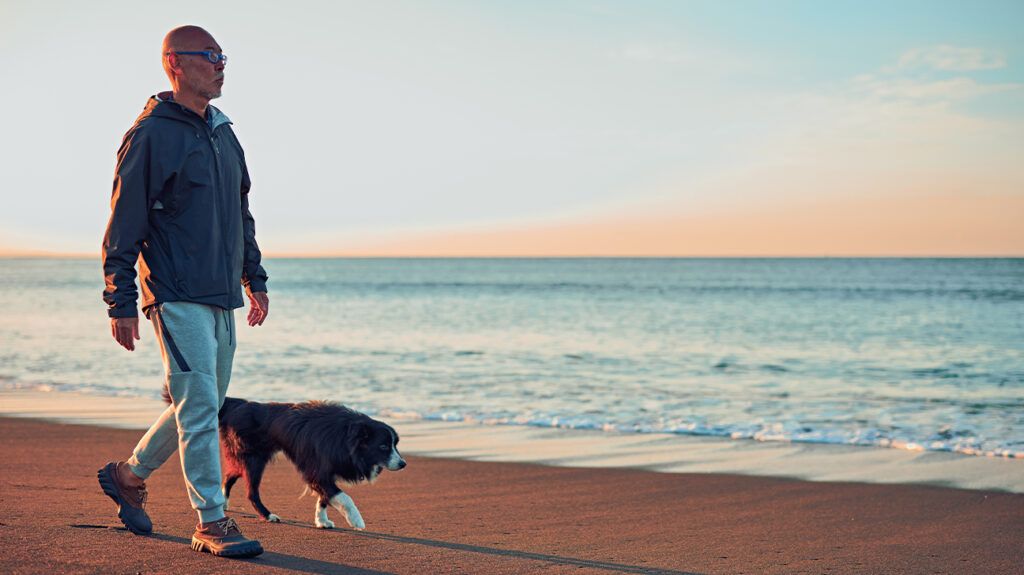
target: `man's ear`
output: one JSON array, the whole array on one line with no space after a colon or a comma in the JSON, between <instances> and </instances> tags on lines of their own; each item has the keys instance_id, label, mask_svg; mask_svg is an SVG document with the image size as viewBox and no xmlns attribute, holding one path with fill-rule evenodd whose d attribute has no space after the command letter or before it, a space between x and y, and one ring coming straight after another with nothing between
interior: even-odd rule
<instances>
[{"instance_id":1,"label":"man's ear","mask_svg":"<svg viewBox=\"0 0 1024 575\"><path fill-rule=\"evenodd\" d=\"M166 55L167 60L168 68L177 75L181 75L182 71L180 67L180 63L178 59L178 55L172 52Z\"/></svg>"}]
</instances>

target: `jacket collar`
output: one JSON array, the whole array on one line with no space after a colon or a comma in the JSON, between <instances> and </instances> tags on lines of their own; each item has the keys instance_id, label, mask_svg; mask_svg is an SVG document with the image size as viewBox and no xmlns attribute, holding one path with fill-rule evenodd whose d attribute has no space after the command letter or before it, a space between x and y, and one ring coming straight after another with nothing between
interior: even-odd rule
<instances>
[{"instance_id":1,"label":"jacket collar","mask_svg":"<svg viewBox=\"0 0 1024 575\"><path fill-rule=\"evenodd\" d=\"M140 118L151 116L163 117L191 123L197 121L204 121L197 114L174 101L172 92L164 91L150 97ZM232 124L230 118L214 106L208 104L206 123L212 131L224 124Z\"/></svg>"}]
</instances>

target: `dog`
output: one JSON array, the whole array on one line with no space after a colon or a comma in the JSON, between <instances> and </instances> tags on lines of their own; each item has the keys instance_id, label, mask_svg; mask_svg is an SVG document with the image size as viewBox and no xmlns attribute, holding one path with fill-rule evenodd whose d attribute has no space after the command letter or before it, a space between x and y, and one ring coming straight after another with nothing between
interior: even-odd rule
<instances>
[{"instance_id":1,"label":"dog","mask_svg":"<svg viewBox=\"0 0 1024 575\"><path fill-rule=\"evenodd\" d=\"M314 519L315 527L326 529L333 528L335 523L328 519L327 507L333 507L342 513L350 527L361 531L366 525L352 498L337 486L338 479L347 484L375 481L383 470L398 471L407 466L398 449L399 436L391 426L334 402L314 401L299 403L260 403L227 397L219 413L222 454L226 463L222 490L227 499L237 479L244 477L248 485L248 499L258 514L266 521L279 522L280 518L265 506L260 497L259 488L266 465L276 453L283 451L299 471L309 490L317 497Z\"/></svg>"}]
</instances>

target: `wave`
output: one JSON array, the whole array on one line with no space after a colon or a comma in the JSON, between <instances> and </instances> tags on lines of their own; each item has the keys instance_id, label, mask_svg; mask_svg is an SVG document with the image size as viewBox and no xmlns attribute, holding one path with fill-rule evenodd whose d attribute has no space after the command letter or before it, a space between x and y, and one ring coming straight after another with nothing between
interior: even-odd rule
<instances>
[{"instance_id":1,"label":"wave","mask_svg":"<svg viewBox=\"0 0 1024 575\"><path fill-rule=\"evenodd\" d=\"M966 432L945 432L946 439L920 439L901 437L887 437L883 430L861 429L852 434L846 431L824 429L816 430L809 428L797 433L782 431L775 425L764 425L754 431L743 425L718 425L694 424L672 427L641 425L627 425L604 423L597 419L553 415L549 417L523 416L511 417L493 417L455 412L419 412L395 409L367 410L372 415L404 419L479 423L485 425L513 425L548 428L626 433L683 435L769 442L840 445L898 449L912 451L928 451L958 453L964 455L995 457L1011 459L1024 459L1024 442L1017 448L1004 447L986 448L971 441L972 437L964 437Z\"/></svg>"},{"instance_id":2,"label":"wave","mask_svg":"<svg viewBox=\"0 0 1024 575\"><path fill-rule=\"evenodd\" d=\"M819 444L898 449L910 451L942 452L1011 459L1024 459L1024 439L995 445L974 436L971 431L954 429L952 425L943 425L927 437L900 435L888 430L865 427L852 430L802 425L796 426L777 423L724 424L685 422L667 424L654 422L625 424L611 423L594 414L479 412L464 410L425 411L366 404L353 404L348 406L374 416L397 419L477 423L483 425L504 425L573 430L584 430L614 433L663 434L801 444ZM140 393L133 390L100 385L53 384L24 383L0 376L0 389L28 389L47 392L70 392L106 396L159 398L159 392ZM254 398L269 402L272 398Z\"/></svg>"}]
</instances>

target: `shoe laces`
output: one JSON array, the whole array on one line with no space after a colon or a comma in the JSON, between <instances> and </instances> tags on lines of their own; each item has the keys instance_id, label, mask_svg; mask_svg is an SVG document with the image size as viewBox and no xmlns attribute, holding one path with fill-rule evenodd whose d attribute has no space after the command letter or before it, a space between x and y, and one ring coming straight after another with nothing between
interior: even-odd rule
<instances>
[{"instance_id":1,"label":"shoe laces","mask_svg":"<svg viewBox=\"0 0 1024 575\"><path fill-rule=\"evenodd\" d=\"M130 499L134 499L137 503L139 507L145 507L148 497L148 492L144 484L138 487L128 486L123 488L122 492L126 494Z\"/></svg>"},{"instance_id":2,"label":"shoe laces","mask_svg":"<svg viewBox=\"0 0 1024 575\"><path fill-rule=\"evenodd\" d=\"M119 484L123 493L130 495L134 494L134 498L138 501L139 507L144 507L148 498L148 492L144 481L138 485L125 484L121 479L119 472L120 465L119 463L115 470L114 475L115 483Z\"/></svg>"},{"instance_id":3,"label":"shoe laces","mask_svg":"<svg viewBox=\"0 0 1024 575\"><path fill-rule=\"evenodd\" d=\"M226 518L216 522L217 526L224 535L228 535L233 532L241 535L239 527L233 518Z\"/></svg>"}]
</instances>

